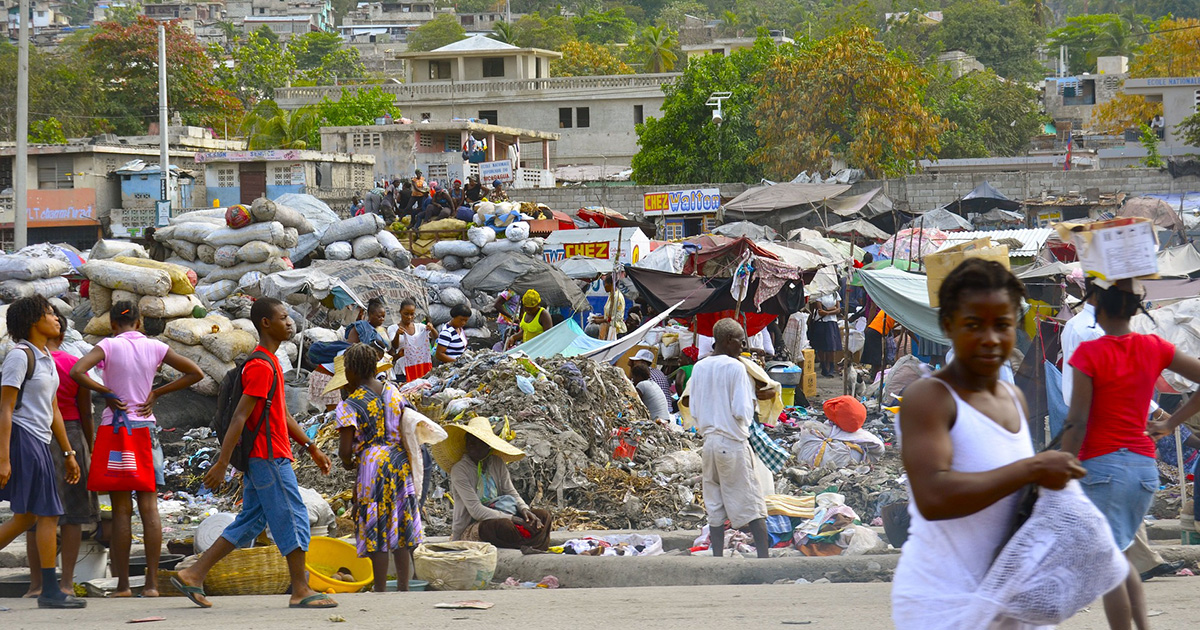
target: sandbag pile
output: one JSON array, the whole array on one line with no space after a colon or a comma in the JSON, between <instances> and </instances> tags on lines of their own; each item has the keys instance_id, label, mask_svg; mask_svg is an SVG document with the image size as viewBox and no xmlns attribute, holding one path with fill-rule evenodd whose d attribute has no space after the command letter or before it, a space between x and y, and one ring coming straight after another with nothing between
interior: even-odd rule
<instances>
[{"instance_id":1,"label":"sandbag pile","mask_svg":"<svg viewBox=\"0 0 1200 630\"><path fill-rule=\"evenodd\" d=\"M337 261L354 260L368 261L381 260L400 269L406 269L411 265L412 255L391 232L387 230L383 219L379 215L368 213L342 220L330 226L321 236L321 252L324 259Z\"/></svg>"},{"instance_id":2,"label":"sandbag pile","mask_svg":"<svg viewBox=\"0 0 1200 630\"><path fill-rule=\"evenodd\" d=\"M209 305L217 304L240 288L251 286L265 275L293 268L287 249L297 246L300 235L314 232L312 224L300 212L264 199L258 199L249 207L237 205L228 208L190 212L172 219L172 225L158 230L154 237L171 249L175 254L170 261L193 269L200 280L196 286L196 293Z\"/></svg>"},{"instance_id":3,"label":"sandbag pile","mask_svg":"<svg viewBox=\"0 0 1200 630\"><path fill-rule=\"evenodd\" d=\"M41 295L48 298L62 295L69 291L69 282L63 275L72 271L71 265L57 258L49 257L34 257L27 254L0 255L0 301L9 303L21 298Z\"/></svg>"}]
</instances>

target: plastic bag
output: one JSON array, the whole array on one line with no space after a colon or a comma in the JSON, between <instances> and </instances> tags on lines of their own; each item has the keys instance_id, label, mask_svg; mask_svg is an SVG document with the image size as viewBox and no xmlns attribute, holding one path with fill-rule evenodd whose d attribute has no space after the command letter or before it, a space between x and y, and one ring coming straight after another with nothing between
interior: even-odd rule
<instances>
[{"instance_id":1,"label":"plastic bag","mask_svg":"<svg viewBox=\"0 0 1200 630\"><path fill-rule=\"evenodd\" d=\"M214 257L214 262L219 266L228 268L232 267L238 263L238 256L239 246L233 245L225 245L217 248Z\"/></svg>"},{"instance_id":2,"label":"plastic bag","mask_svg":"<svg viewBox=\"0 0 1200 630\"><path fill-rule=\"evenodd\" d=\"M171 293L186 295L193 293L197 279L195 271L188 267L171 263L145 259L122 257L116 257L114 261L120 263L144 268L161 270L167 272L171 280Z\"/></svg>"},{"instance_id":3,"label":"plastic bag","mask_svg":"<svg viewBox=\"0 0 1200 630\"><path fill-rule=\"evenodd\" d=\"M83 265L82 273L94 283L103 285L111 289L124 289L142 295L164 296L171 292L172 284L171 275L160 269L145 268L108 260L93 260Z\"/></svg>"},{"instance_id":4,"label":"plastic bag","mask_svg":"<svg viewBox=\"0 0 1200 630\"><path fill-rule=\"evenodd\" d=\"M351 243L343 241L339 241L330 244L325 247L325 257L329 260L349 260L353 254L353 249Z\"/></svg>"},{"instance_id":5,"label":"plastic bag","mask_svg":"<svg viewBox=\"0 0 1200 630\"><path fill-rule=\"evenodd\" d=\"M93 246L87 259L92 260L110 259L119 256L131 256L141 258L149 258L148 254L142 245L127 241L117 240L101 239Z\"/></svg>"},{"instance_id":6,"label":"plastic bag","mask_svg":"<svg viewBox=\"0 0 1200 630\"><path fill-rule=\"evenodd\" d=\"M242 357L252 352L258 343L257 337L243 330L235 328L218 335L208 335L201 338L201 345L219 359L228 362L236 362Z\"/></svg>"},{"instance_id":7,"label":"plastic bag","mask_svg":"<svg viewBox=\"0 0 1200 630\"><path fill-rule=\"evenodd\" d=\"M362 260L370 259L380 255L383 250L382 246L377 238L374 234L368 234L356 238L352 243L352 250L355 259Z\"/></svg>"},{"instance_id":8,"label":"plastic bag","mask_svg":"<svg viewBox=\"0 0 1200 630\"><path fill-rule=\"evenodd\" d=\"M429 583L429 587L435 590L486 590L495 572L497 561L497 550L492 544L470 541L454 541L442 543L428 543L420 545L413 552L415 575Z\"/></svg>"},{"instance_id":9,"label":"plastic bag","mask_svg":"<svg viewBox=\"0 0 1200 630\"><path fill-rule=\"evenodd\" d=\"M325 245L341 241L350 241L360 236L377 233L384 228L383 218L374 214L366 214L343 220L329 227L322 236L320 244Z\"/></svg>"},{"instance_id":10,"label":"plastic bag","mask_svg":"<svg viewBox=\"0 0 1200 630\"><path fill-rule=\"evenodd\" d=\"M432 249L432 255L436 258L440 259L450 255L457 256L461 258L475 256L479 255L481 249L473 243L469 241L451 240L453 241L439 241L433 244Z\"/></svg>"},{"instance_id":11,"label":"plastic bag","mask_svg":"<svg viewBox=\"0 0 1200 630\"><path fill-rule=\"evenodd\" d=\"M529 237L530 226L528 222L518 221L508 226L505 230L505 236L509 241L518 242L522 242Z\"/></svg>"},{"instance_id":12,"label":"plastic bag","mask_svg":"<svg viewBox=\"0 0 1200 630\"><path fill-rule=\"evenodd\" d=\"M223 280L205 284L201 284L196 287L196 293L201 299L211 305L216 302L223 300L231 294L237 287L236 281L230 280Z\"/></svg>"},{"instance_id":13,"label":"plastic bag","mask_svg":"<svg viewBox=\"0 0 1200 630\"><path fill-rule=\"evenodd\" d=\"M220 315L213 314L201 319L184 318L172 320L167 324L164 336L179 343L191 346L200 344L204 337L212 334L225 333L232 330L232 324L228 319Z\"/></svg>"},{"instance_id":14,"label":"plastic bag","mask_svg":"<svg viewBox=\"0 0 1200 630\"><path fill-rule=\"evenodd\" d=\"M287 255L281 248L266 242L258 241L253 241L242 246L237 250L236 257L238 261L250 263L258 263L263 262L273 257L281 257Z\"/></svg>"},{"instance_id":15,"label":"plastic bag","mask_svg":"<svg viewBox=\"0 0 1200 630\"><path fill-rule=\"evenodd\" d=\"M459 305L469 305L468 299L461 289L452 287L448 287L440 291L438 302L446 306L451 307Z\"/></svg>"},{"instance_id":16,"label":"plastic bag","mask_svg":"<svg viewBox=\"0 0 1200 630\"><path fill-rule=\"evenodd\" d=\"M253 241L264 241L284 247L284 228L279 222L270 222L268 223L256 223L239 229L227 228L219 228L208 232L203 241L217 247L228 245L240 246ZM179 229L190 227L191 223L179 226Z\"/></svg>"},{"instance_id":17,"label":"plastic bag","mask_svg":"<svg viewBox=\"0 0 1200 630\"><path fill-rule=\"evenodd\" d=\"M496 240L496 235L494 229L483 227L473 227L468 229L467 236L468 240L478 248L482 248L487 244Z\"/></svg>"},{"instance_id":18,"label":"plastic bag","mask_svg":"<svg viewBox=\"0 0 1200 630\"><path fill-rule=\"evenodd\" d=\"M60 276L71 271L71 266L60 260L49 258L36 258L14 255L0 256L0 281L7 280L19 280L26 281Z\"/></svg>"},{"instance_id":19,"label":"plastic bag","mask_svg":"<svg viewBox=\"0 0 1200 630\"><path fill-rule=\"evenodd\" d=\"M24 297L30 297L37 295L49 298L67 293L70 289L69 283L65 277L56 277L28 281L16 280L6 280L0 283L0 300L11 302Z\"/></svg>"}]
</instances>

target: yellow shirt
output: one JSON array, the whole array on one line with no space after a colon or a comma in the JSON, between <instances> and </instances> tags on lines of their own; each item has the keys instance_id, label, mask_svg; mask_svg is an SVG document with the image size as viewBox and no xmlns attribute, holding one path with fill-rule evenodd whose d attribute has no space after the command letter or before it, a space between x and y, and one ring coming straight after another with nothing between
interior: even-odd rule
<instances>
[{"instance_id":1,"label":"yellow shirt","mask_svg":"<svg viewBox=\"0 0 1200 630\"><path fill-rule=\"evenodd\" d=\"M543 333L545 329L540 320L540 316L545 309L539 308L534 314L532 321L527 321L523 315L519 324L523 334L522 341L527 342Z\"/></svg>"}]
</instances>

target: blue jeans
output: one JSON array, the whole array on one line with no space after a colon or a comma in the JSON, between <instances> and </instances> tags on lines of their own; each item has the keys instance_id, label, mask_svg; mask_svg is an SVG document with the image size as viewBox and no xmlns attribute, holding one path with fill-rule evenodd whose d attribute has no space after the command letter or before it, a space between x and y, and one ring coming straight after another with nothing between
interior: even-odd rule
<instances>
[{"instance_id":1,"label":"blue jeans","mask_svg":"<svg viewBox=\"0 0 1200 630\"><path fill-rule=\"evenodd\" d=\"M299 493L299 487L292 466L292 460L285 458L264 459L252 457L249 461L249 469L243 476L243 508L233 522L224 531L221 536L236 547L247 547L268 525L274 541L282 555L286 556L297 549L307 551L311 533L307 508Z\"/></svg>"},{"instance_id":2,"label":"blue jeans","mask_svg":"<svg viewBox=\"0 0 1200 630\"><path fill-rule=\"evenodd\" d=\"M1123 551L1131 545L1135 535L1150 507L1155 493L1159 488L1159 476L1154 458L1134 453L1125 448L1105 455L1085 460L1081 463L1089 473L1081 482L1086 495L1107 519L1118 547Z\"/></svg>"}]
</instances>

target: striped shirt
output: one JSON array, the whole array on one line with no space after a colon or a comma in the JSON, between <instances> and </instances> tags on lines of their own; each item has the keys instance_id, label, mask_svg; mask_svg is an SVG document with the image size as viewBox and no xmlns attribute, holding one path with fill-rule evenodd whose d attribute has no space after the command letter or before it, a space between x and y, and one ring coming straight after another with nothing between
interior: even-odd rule
<instances>
[{"instance_id":1,"label":"striped shirt","mask_svg":"<svg viewBox=\"0 0 1200 630\"><path fill-rule=\"evenodd\" d=\"M447 323L441 326L437 341L437 346L442 346L445 350L445 354L453 360L458 358L467 350L467 342L464 334Z\"/></svg>"}]
</instances>

